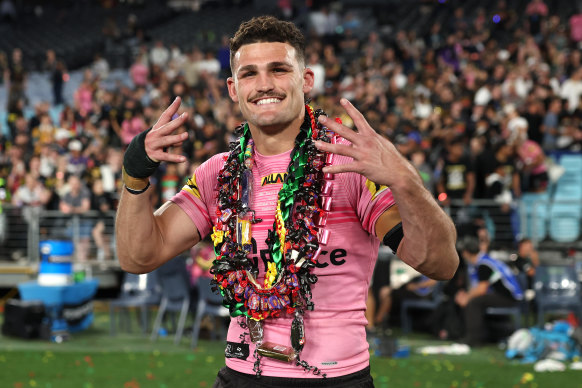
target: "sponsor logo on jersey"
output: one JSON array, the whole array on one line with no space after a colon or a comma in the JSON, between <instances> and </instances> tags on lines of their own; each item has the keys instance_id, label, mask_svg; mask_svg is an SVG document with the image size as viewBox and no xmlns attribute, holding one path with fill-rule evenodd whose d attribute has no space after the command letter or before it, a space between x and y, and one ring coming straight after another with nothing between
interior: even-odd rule
<instances>
[{"instance_id":1,"label":"sponsor logo on jersey","mask_svg":"<svg viewBox=\"0 0 582 388\"><path fill-rule=\"evenodd\" d=\"M264 186L270 184L283 184L287 176L287 172L283 172L285 173L274 173L264 177L261 180L261 186Z\"/></svg>"}]
</instances>

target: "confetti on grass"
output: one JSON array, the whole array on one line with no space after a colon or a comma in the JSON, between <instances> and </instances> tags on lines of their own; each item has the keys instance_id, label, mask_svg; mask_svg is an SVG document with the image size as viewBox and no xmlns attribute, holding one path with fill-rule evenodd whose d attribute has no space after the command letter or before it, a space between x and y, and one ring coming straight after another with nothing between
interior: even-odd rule
<instances>
[{"instance_id":1,"label":"confetti on grass","mask_svg":"<svg viewBox=\"0 0 582 388\"><path fill-rule=\"evenodd\" d=\"M520 381L522 385L530 382L534 380L534 375L531 373L528 372L524 373Z\"/></svg>"},{"instance_id":2,"label":"confetti on grass","mask_svg":"<svg viewBox=\"0 0 582 388\"><path fill-rule=\"evenodd\" d=\"M124 384L124 388L140 388L139 381L138 383L135 379L131 379L133 380L127 382Z\"/></svg>"}]
</instances>

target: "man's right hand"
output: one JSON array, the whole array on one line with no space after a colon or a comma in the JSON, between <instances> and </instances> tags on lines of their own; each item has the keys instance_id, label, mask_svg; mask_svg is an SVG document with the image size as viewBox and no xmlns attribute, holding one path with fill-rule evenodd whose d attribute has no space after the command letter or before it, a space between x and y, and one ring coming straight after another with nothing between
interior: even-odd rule
<instances>
[{"instance_id":1,"label":"man's right hand","mask_svg":"<svg viewBox=\"0 0 582 388\"><path fill-rule=\"evenodd\" d=\"M161 115L156 123L146 136L145 141L145 149L147 156L155 162L163 161L170 162L179 163L187 161L184 155L170 153L165 150L170 147L178 145L188 138L188 133L186 132L174 135L173 132L187 121L187 113L185 112L172 121L172 118L180 108L181 102L181 98L177 97L172 103Z\"/></svg>"}]
</instances>

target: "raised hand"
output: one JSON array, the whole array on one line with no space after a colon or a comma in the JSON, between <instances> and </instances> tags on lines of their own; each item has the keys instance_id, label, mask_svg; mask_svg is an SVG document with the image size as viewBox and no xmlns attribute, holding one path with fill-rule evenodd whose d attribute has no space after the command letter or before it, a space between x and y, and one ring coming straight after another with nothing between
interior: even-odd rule
<instances>
[{"instance_id":1,"label":"raised hand","mask_svg":"<svg viewBox=\"0 0 582 388\"><path fill-rule=\"evenodd\" d=\"M180 108L181 102L181 98L177 97L167 109L162 113L150 132L147 135L145 139L145 149L149 158L156 162L161 161L173 162L177 163L187 161L183 155L166 152L167 148L178 145L188 138L188 133L173 134L174 131L185 123L187 119L187 113L185 112L172 121L172 118Z\"/></svg>"},{"instance_id":2,"label":"raised hand","mask_svg":"<svg viewBox=\"0 0 582 388\"><path fill-rule=\"evenodd\" d=\"M375 132L361 113L347 100L343 98L339 102L352 119L357 128L357 132L324 116L320 116L319 122L352 143L351 145L335 144L326 143L321 141L316 141L316 147L321 150L350 157L354 160L349 164L326 166L323 171L327 173L355 172L363 175L371 181L380 184L390 186L398 183L402 179L409 179L414 175L418 180L418 175L414 167L403 157L389 140Z\"/></svg>"}]
</instances>

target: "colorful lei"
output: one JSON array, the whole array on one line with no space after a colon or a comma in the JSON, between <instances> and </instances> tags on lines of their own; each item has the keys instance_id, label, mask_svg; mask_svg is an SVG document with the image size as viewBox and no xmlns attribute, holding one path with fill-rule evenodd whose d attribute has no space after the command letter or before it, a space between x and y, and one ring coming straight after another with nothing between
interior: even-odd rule
<instances>
[{"instance_id":1,"label":"colorful lei","mask_svg":"<svg viewBox=\"0 0 582 388\"><path fill-rule=\"evenodd\" d=\"M296 138L284 184L279 192L275 220L266 240L270 254L267 272L262 286L256 280L259 270L248 256L252 247L249 236L245 237L244 226L259 222L250 208L250 198L240 198L250 194L244 186L249 184L248 176L253 166L254 146L248 124L241 125L237 130L242 133L238 141L231 143L231 150L218 177L218 204L216 213L217 219L212 236L216 256L211 271L214 277L213 283L223 296L223 304L228 307L232 317L244 315L258 321L270 317L277 318L284 312L291 314L313 308L311 297L311 285L317 282L317 276L311 272L321 251L320 244L326 245L330 234L325 228L328 213L331 207L331 187L333 175L323 173L321 169L332 161L333 155L316 150L314 140L335 141L335 135L318 124L317 119L323 112L306 105L305 119Z\"/></svg>"}]
</instances>

